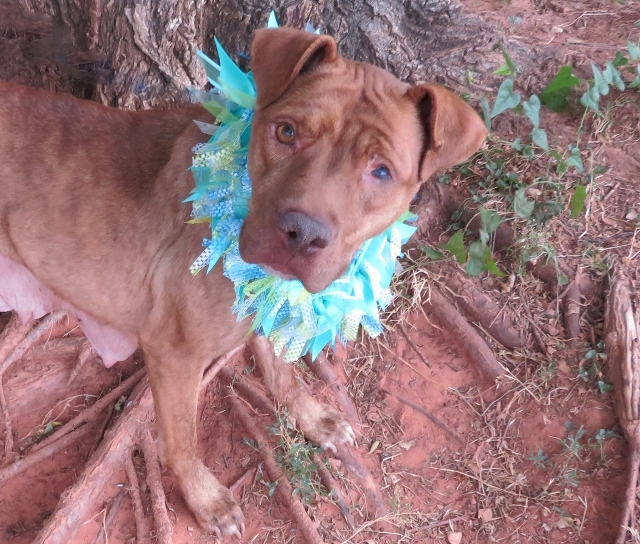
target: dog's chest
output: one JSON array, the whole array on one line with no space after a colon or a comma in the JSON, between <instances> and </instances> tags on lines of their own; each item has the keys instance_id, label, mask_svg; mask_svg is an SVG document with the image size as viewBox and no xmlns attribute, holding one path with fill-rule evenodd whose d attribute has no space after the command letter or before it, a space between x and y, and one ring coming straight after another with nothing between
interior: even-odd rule
<instances>
[{"instance_id":1,"label":"dog's chest","mask_svg":"<svg viewBox=\"0 0 640 544\"><path fill-rule=\"evenodd\" d=\"M105 366L109 367L116 363L129 357L137 347L137 342L134 336L122 332L108 325L100 323L94 318L58 297L47 287L38 280L27 268L0 254L0 311L16 311L23 322L39 318L55 310L66 310L77 318L84 333L102 359Z\"/></svg>"}]
</instances>

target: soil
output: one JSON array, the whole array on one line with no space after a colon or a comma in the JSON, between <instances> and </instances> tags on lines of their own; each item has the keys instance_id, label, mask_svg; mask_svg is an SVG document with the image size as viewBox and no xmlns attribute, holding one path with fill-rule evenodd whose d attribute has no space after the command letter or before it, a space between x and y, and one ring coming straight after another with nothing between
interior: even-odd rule
<instances>
[{"instance_id":1,"label":"soil","mask_svg":"<svg viewBox=\"0 0 640 544\"><path fill-rule=\"evenodd\" d=\"M492 296L523 330L530 330L519 295L523 292L550 356L542 356L531 333L525 348L508 351L489 338L489 343L509 373L496 384L489 383L465 355L454 331L443 329L425 304L403 313L403 326L422 356L392 326L382 339L368 340L329 357L356 404L360 420L357 446L384 495L401 542L611 543L615 539L625 487L627 446L616 420L611 393L599 391L597 381L606 382L600 352L606 273L600 265L612 257L625 258L638 270L638 223L628 219L630 210L640 211L639 101L637 97L616 101L607 123L595 118L586 147L593 161L609 167L593 186L591 209L579 222L555 222L549 235L570 271L582 268L585 283L580 334L576 341L566 341L556 298L558 291L530 271L516 279L522 291L508 286L508 280L491 276L473 280L478 288ZM629 41L640 39L640 8L630 1L464 0L463 7L506 34L514 59L527 50L540 70L527 81L533 93L563 64L572 64L580 77L590 77L590 62L604 63ZM108 370L96 358L87 362L70 384L66 384L77 358L80 334L74 322L64 321L7 370L2 381L13 426L16 453L21 454L136 371L143 362L137 356ZM225 486L249 475L235 492L248 522L242 542L281 543L302 542L289 511L272 496L259 453L246 440L247 434L228 406L229 388L215 379L202 395L199 425L200 455ZM64 492L77 479L101 439L107 420L102 418L90 433L50 458L1 484L0 491L0 542L31 543ZM359 485L331 455L322 454L341 481L358 529L351 531L333 502L319 491L305 508L326 543L383 542L390 537L368 522ZM175 543L207 543L217 539L202 532L186 507L170 472L162 474ZM101 503L84 523L76 543L97 542L105 530L106 513L120 489L129 486L124 468L113 473ZM109 543L135 543L136 527L131 499L128 492L107 532ZM544 117L551 139L564 144L575 140L577 118L571 113ZM463 444L396 397L401 396L426 409L463 438ZM335 404L329 390L302 366L299 373L318 397ZM496 120L495 132L508 141L517 133L509 116ZM420 234L425 242L437 243L444 234L443 224ZM250 359L238 357L233 364L240 373L252 368ZM149 491L141 484L144 508L152 524ZM467 194L463 180L455 180L450 189L462 198ZM144 483L144 461L136 454L133 461ZM272 417L256 415L268 429L278 424ZM432 265L429 278L438 286L438 266ZM0 331L9 315L0 314ZM259 385L259 377L249 372L249 379ZM601 366L590 374L594 360ZM118 418L117 410L104 418Z\"/></svg>"}]
</instances>

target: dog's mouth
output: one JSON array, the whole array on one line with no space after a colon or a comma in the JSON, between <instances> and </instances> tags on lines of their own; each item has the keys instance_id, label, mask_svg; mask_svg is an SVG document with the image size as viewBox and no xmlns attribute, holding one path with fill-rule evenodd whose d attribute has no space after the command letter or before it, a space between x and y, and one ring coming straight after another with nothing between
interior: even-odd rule
<instances>
[{"instance_id":1,"label":"dog's mouth","mask_svg":"<svg viewBox=\"0 0 640 544\"><path fill-rule=\"evenodd\" d=\"M289 271L281 270L272 266L264 264L258 263L258 264L263 270L269 274L277 277L283 280L287 280L287 281L299 279L293 274Z\"/></svg>"}]
</instances>

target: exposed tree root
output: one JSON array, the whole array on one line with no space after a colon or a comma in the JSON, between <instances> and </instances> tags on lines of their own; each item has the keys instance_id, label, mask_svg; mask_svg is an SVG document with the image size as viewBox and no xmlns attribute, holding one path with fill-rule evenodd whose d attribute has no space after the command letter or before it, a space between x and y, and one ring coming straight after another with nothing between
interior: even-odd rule
<instances>
[{"instance_id":1,"label":"exposed tree root","mask_svg":"<svg viewBox=\"0 0 640 544\"><path fill-rule=\"evenodd\" d=\"M258 444L263 455L264 463L267 473L272 482L277 482L276 492L281 501L289 508L297 526L308 544L324 544L313 522L309 517L299 499L294 496L291 485L275 460L275 454L262 430L258 428L250 414L236 396L232 395L229 399L234 412L238 416L246 430L251 436L254 441Z\"/></svg>"},{"instance_id":2,"label":"exposed tree root","mask_svg":"<svg viewBox=\"0 0 640 544\"><path fill-rule=\"evenodd\" d=\"M105 517L103 524L98 533L95 544L105 544L108 540L108 534L111 526L119 510L126 493L126 488L122 487L111 504Z\"/></svg>"},{"instance_id":3,"label":"exposed tree root","mask_svg":"<svg viewBox=\"0 0 640 544\"><path fill-rule=\"evenodd\" d=\"M56 440L48 443L47 445L21 459L19 459L6 467L0 470L0 484L4 481L45 460L57 452L69 446L92 430L92 425L86 424L61 437L56 436Z\"/></svg>"},{"instance_id":4,"label":"exposed tree root","mask_svg":"<svg viewBox=\"0 0 640 544\"><path fill-rule=\"evenodd\" d=\"M526 346L527 342L526 336L491 297L479 290L471 280L459 273L452 273L443 277L444 284L455 294L455 302L462 313L470 320L480 323L485 331L504 346L511 350L520 347Z\"/></svg>"},{"instance_id":5,"label":"exposed tree root","mask_svg":"<svg viewBox=\"0 0 640 544\"><path fill-rule=\"evenodd\" d=\"M85 364L94 357L97 357L97 354L88 340L86 340L81 344L77 359L76 364L71 372L69 377L67 381L67 385L71 384Z\"/></svg>"},{"instance_id":6,"label":"exposed tree root","mask_svg":"<svg viewBox=\"0 0 640 544\"><path fill-rule=\"evenodd\" d=\"M91 457L76 484L63 493L57 508L35 539L33 544L67 544L73 540L80 526L88 518L100 499L105 486L115 472L119 471L125 462L138 437L139 429L149 423L153 416L153 400L148 382L145 377L133 390L130 402L116 422L115 426L106 433L105 438L98 449Z\"/></svg>"},{"instance_id":7,"label":"exposed tree root","mask_svg":"<svg viewBox=\"0 0 640 544\"><path fill-rule=\"evenodd\" d=\"M151 544L149 524L144 514L137 473L130 454L125 461L125 469L129 483L129 491L133 506L136 523L136 544Z\"/></svg>"},{"instance_id":8,"label":"exposed tree root","mask_svg":"<svg viewBox=\"0 0 640 544\"><path fill-rule=\"evenodd\" d=\"M617 265L614 272L605 312L605 340L609 378L613 382L616 412L630 447L628 484L616 544L625 544L628 526L633 524L635 501L640 463L640 297L638 291L632 287L628 272L622 265Z\"/></svg>"},{"instance_id":9,"label":"exposed tree root","mask_svg":"<svg viewBox=\"0 0 640 544\"><path fill-rule=\"evenodd\" d=\"M366 468L359 454L346 445L338 445L336 456L347 470L358 482L364 493L367 510L373 518L382 518L390 512L384 502L381 491L371 474ZM266 396L250 384L242 377L225 368L221 373L229 383L233 383L233 388L254 407L272 416L276 415L272 402L268 400ZM394 527L386 522L380 522L381 529L390 532L394 532Z\"/></svg>"},{"instance_id":10,"label":"exposed tree root","mask_svg":"<svg viewBox=\"0 0 640 544\"><path fill-rule=\"evenodd\" d=\"M318 468L318 472L323 483L333 497L337 506L340 510L349 526L352 530L356 529L355 521L351 515L349 508L340 489L338 484L333 477L330 471L326 467L319 455L314 454L312 459Z\"/></svg>"},{"instance_id":11,"label":"exposed tree root","mask_svg":"<svg viewBox=\"0 0 640 544\"><path fill-rule=\"evenodd\" d=\"M446 328L455 333L456 337L462 344L463 348L485 378L495 381L504 375L505 371L496 358L493 352L479 334L437 288L432 287L429 300L424 304L432 312L438 321Z\"/></svg>"},{"instance_id":12,"label":"exposed tree root","mask_svg":"<svg viewBox=\"0 0 640 544\"><path fill-rule=\"evenodd\" d=\"M334 394L337 402L349 421L356 430L361 423L357 410L347 390L340 381L335 371L324 355L321 352L316 359L312 363L308 357L305 359L309 367L314 374L328 386L330 387Z\"/></svg>"},{"instance_id":13,"label":"exposed tree root","mask_svg":"<svg viewBox=\"0 0 640 544\"><path fill-rule=\"evenodd\" d=\"M579 276L577 273L574 279L566 290L563 299L563 308L565 331L566 339L573 340L578 337L580 333L580 319L581 295L579 281Z\"/></svg>"},{"instance_id":14,"label":"exposed tree root","mask_svg":"<svg viewBox=\"0 0 640 544\"><path fill-rule=\"evenodd\" d=\"M172 525L168 515L165 495L161 479L161 474L156 446L148 426L143 426L140 430L140 445L143 451L147 472L147 481L149 488L156 532L157 542L160 544L172 544Z\"/></svg>"},{"instance_id":15,"label":"exposed tree root","mask_svg":"<svg viewBox=\"0 0 640 544\"><path fill-rule=\"evenodd\" d=\"M540 350L545 356L550 361L550 356L545 343L531 313L528 303L520 286L518 286L518 291L519 295L524 307L527 318L531 325L533 334L537 344Z\"/></svg>"}]
</instances>

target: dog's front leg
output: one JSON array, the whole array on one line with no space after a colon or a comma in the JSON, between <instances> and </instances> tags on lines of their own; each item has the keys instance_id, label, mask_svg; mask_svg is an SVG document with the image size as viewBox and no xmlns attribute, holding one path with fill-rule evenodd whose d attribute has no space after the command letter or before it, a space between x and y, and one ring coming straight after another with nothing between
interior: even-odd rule
<instances>
[{"instance_id":1,"label":"dog's front leg","mask_svg":"<svg viewBox=\"0 0 640 544\"><path fill-rule=\"evenodd\" d=\"M296 377L292 363L287 363L280 357L276 356L269 340L262 336L254 336L249 343L254 355L258 366L263 376L265 385L270 393L283 405L288 409L289 416L298 429L311 441L335 453L338 445L346 443L353 444L355 437L353 430L338 411L333 408L314 399Z\"/></svg>"},{"instance_id":2,"label":"dog's front leg","mask_svg":"<svg viewBox=\"0 0 640 544\"><path fill-rule=\"evenodd\" d=\"M219 535L235 535L239 537L244 530L243 514L232 495L204 465L197 455L197 411L198 395L204 368L209 361L206 357L200 363L193 353L179 353L172 350L161 354L144 352L155 404L160 441L161 458L163 465L171 469L177 478L184 498L199 524L206 530Z\"/></svg>"}]
</instances>

